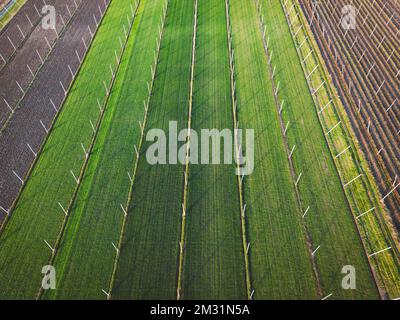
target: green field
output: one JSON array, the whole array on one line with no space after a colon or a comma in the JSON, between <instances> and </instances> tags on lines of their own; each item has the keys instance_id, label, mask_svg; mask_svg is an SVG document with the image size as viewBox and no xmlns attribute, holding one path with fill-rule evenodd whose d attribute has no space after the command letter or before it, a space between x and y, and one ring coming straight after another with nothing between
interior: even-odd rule
<instances>
[{"instance_id":1,"label":"green field","mask_svg":"<svg viewBox=\"0 0 400 320\"><path fill-rule=\"evenodd\" d=\"M168 165L159 164L150 166L144 154L139 161L136 178L133 187L132 199L129 207L115 283L112 293L114 299L147 299L151 298L160 299L176 299L177 280L179 261L179 243L182 208L184 167L182 164ZM189 100L189 90L194 19L194 3L181 0L170 0L155 81L149 108L147 128L158 128L169 132L169 121L177 121L178 131L187 127ZM142 145L143 154L152 143L147 141Z\"/></svg>"},{"instance_id":2,"label":"green field","mask_svg":"<svg viewBox=\"0 0 400 320\"><path fill-rule=\"evenodd\" d=\"M115 71L116 63L114 50L121 51L118 35L123 39L123 24L127 25L126 13L130 11L130 0L122 0L112 2L98 32L90 50L71 89L67 99L46 143L14 209L12 217L6 225L2 233L0 245L0 266L3 271L0 276L0 286L2 290L1 298L34 298L39 290L42 277L41 271L43 266L49 263L52 253L49 247L44 243L45 239L54 249L66 218L58 203L67 211L77 186L70 170L79 178L85 159L81 143L88 149L94 135L90 120L95 126L100 118L100 111L96 101L104 102L106 96L103 79L107 85L111 82L110 63Z\"/></svg>"},{"instance_id":3,"label":"green field","mask_svg":"<svg viewBox=\"0 0 400 320\"><path fill-rule=\"evenodd\" d=\"M314 277L306 245L306 239L301 224L301 213L297 205L293 184L290 175L290 170L279 124L279 120L274 101L272 85L268 71L268 65L264 55L261 33L258 27L257 11L252 1L231 0L230 4L233 29L233 46L236 56L235 62L237 77L238 117L242 128L255 128L255 164L254 173L244 180L244 196L247 207L247 220L248 240L251 244L249 256L252 284L255 299L313 298L317 297Z\"/></svg>"},{"instance_id":4,"label":"green field","mask_svg":"<svg viewBox=\"0 0 400 320\"><path fill-rule=\"evenodd\" d=\"M241 234L239 195L234 166L221 165L190 165L189 170L189 176L185 247L183 273L183 299L243 299L247 298L246 287L245 267ZM228 128L233 129L232 106L230 84L229 56L227 38L225 8L225 0L215 1L198 1L198 21L194 81L193 108L191 118L192 128L199 134L202 128L214 128L221 130ZM225 145L221 143L221 156Z\"/></svg>"},{"instance_id":5,"label":"green field","mask_svg":"<svg viewBox=\"0 0 400 320\"><path fill-rule=\"evenodd\" d=\"M150 1L142 0L133 26L132 35L127 42L127 46L107 107L91 156L75 201L71 209L71 217L68 222L54 265L57 271L58 281L57 290L49 291L48 298L97 298L106 298L102 288L108 292L115 258L115 252L112 242L117 246L124 215L120 205L126 206L131 185L128 172L132 178L136 156L134 145L139 143L141 133L139 125L131 126L144 118L143 102L148 95L146 82L151 78L149 67L153 61L153 56L147 53L156 50L155 36L164 1Z\"/></svg>"}]
</instances>

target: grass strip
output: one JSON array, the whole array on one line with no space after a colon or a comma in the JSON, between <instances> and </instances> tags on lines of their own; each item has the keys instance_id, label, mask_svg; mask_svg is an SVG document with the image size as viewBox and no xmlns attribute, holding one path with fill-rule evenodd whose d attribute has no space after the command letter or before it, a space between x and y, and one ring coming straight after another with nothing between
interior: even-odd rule
<instances>
[{"instance_id":1,"label":"grass strip","mask_svg":"<svg viewBox=\"0 0 400 320\"><path fill-rule=\"evenodd\" d=\"M42 267L47 264L52 252L46 245L44 239L51 245L56 243L65 220L65 215L59 204L66 208L71 204L71 200L77 188L77 184L71 174L71 170L78 177L86 161L86 157L82 149L82 145L87 148L94 136L92 124L97 122L100 118L99 105L107 98L104 85L111 82L110 63L115 67L117 63L115 56L120 50L120 43L117 34L121 34L121 40L124 36L123 26L127 24L126 13L130 11L130 1L126 0L111 3L85 61L81 68L73 86L54 127L21 194L13 212L13 216L3 230L0 247L1 266L5 272L0 275L1 298L33 298L40 284L42 276Z\"/></svg>"},{"instance_id":2,"label":"grass strip","mask_svg":"<svg viewBox=\"0 0 400 320\"><path fill-rule=\"evenodd\" d=\"M183 299L247 299L246 282L241 234L240 212L237 179L234 166L223 164L211 164L190 165L186 237L183 288ZM227 40L225 5L225 0L218 0L211 2L200 1L198 11L198 33L197 37L194 91L193 100L192 127L199 135L202 129L232 130L233 126L230 84L229 55ZM226 142L229 148L233 148L233 142L226 141L220 145L221 156L223 155ZM202 146L205 141L201 140Z\"/></svg>"},{"instance_id":3,"label":"grass strip","mask_svg":"<svg viewBox=\"0 0 400 320\"><path fill-rule=\"evenodd\" d=\"M279 119L274 100L272 83L270 79L262 41L262 35L259 29L257 11L252 1L230 0L230 8L233 30L233 44L235 59L235 72L238 107L238 119L242 128L255 130L254 161L255 165L253 174L244 178L243 191L246 208L246 223L249 246L249 261L252 287L254 299L312 299L317 297L314 276L310 259L307 252L307 245L301 222L301 214L297 207L294 187L291 178L289 165L281 134Z\"/></svg>"},{"instance_id":4,"label":"grass strip","mask_svg":"<svg viewBox=\"0 0 400 320\"><path fill-rule=\"evenodd\" d=\"M139 5L131 32L113 89L111 93L100 129L78 193L71 211L71 218L65 231L61 247L54 263L57 273L57 289L46 292L45 298L66 299L97 299L106 298L101 289L107 289L112 275L115 253L112 243L117 245L124 215L121 205L126 203L131 185L130 179L136 158L134 146L140 138L141 132L139 125L131 126L144 118L143 102L148 94L146 83L150 76L149 66L153 60L153 56L148 54L156 45L151 37L157 32L158 18L161 11L163 1L153 2L142 0Z\"/></svg>"}]
</instances>

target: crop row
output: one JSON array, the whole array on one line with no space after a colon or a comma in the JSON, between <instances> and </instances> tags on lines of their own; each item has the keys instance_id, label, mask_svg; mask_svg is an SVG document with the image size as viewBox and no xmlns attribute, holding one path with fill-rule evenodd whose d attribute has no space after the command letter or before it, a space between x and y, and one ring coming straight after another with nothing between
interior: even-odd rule
<instances>
[{"instance_id":1,"label":"crop row","mask_svg":"<svg viewBox=\"0 0 400 320\"><path fill-rule=\"evenodd\" d=\"M131 1L127 0L111 3L87 56L78 74L73 87L65 102L57 121L23 189L13 212L1 235L0 252L2 268L8 271L0 277L3 297L33 298L40 286L41 272L42 268L57 251L60 237L70 214L69 209L75 194L92 148L93 141L104 114L104 104L107 100L110 89L109 84L113 84L115 71L118 66L122 49L120 39L127 38L127 14L130 10Z\"/></svg>"},{"instance_id":2,"label":"crop row","mask_svg":"<svg viewBox=\"0 0 400 320\"><path fill-rule=\"evenodd\" d=\"M278 113L275 106L274 91L268 67L268 61L264 52L262 33L259 27L256 5L251 1L244 1L229 0L233 40L236 96L237 102L237 118L240 129L254 129L254 170L251 175L243 177L242 187L247 243L251 287L250 298L259 299L296 299L317 298L316 284L307 244L301 220L301 213L297 205L295 189L292 181L289 163L282 136ZM242 145L243 152L251 152L250 146Z\"/></svg>"},{"instance_id":3,"label":"crop row","mask_svg":"<svg viewBox=\"0 0 400 320\"><path fill-rule=\"evenodd\" d=\"M179 163L165 165L161 159L159 163L152 164L148 162L147 154L153 142L146 139L142 144L135 176L130 203L128 205L126 225L120 247L121 249L112 294L113 299L175 299L177 295L179 264L180 240L185 167ZM170 0L168 6L168 11L165 23L157 67L157 72L151 95L146 123L145 134L152 128L160 129L169 133L170 121L176 121L178 132L187 127L190 91L190 86L192 59L192 46L194 27L194 1Z\"/></svg>"},{"instance_id":4,"label":"crop row","mask_svg":"<svg viewBox=\"0 0 400 320\"><path fill-rule=\"evenodd\" d=\"M268 59L273 66L276 86L275 91L280 100L276 107L280 112L288 147L288 157L293 165L293 182L296 188L301 205L302 219L306 228L312 251L311 255L315 262L318 280L322 293L321 297L344 298L377 297L377 292L367 260L363 250L361 240L355 227L351 212L334 163L325 139L327 133L322 130L315 108L309 107L314 105L312 97L320 91L324 83L319 82L310 92L295 47L302 45L293 42L284 11L279 3L275 4L263 2L264 6L261 10L267 22L265 26L269 45L270 54ZM357 269L358 277L362 278L363 287L359 286L359 292L345 290L341 283L342 277L340 273L344 265L352 265Z\"/></svg>"}]
</instances>

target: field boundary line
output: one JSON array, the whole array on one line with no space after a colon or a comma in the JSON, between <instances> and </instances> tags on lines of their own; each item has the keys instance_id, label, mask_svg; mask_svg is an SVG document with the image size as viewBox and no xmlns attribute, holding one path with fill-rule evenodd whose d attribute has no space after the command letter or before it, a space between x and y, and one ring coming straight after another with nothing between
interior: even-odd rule
<instances>
[{"instance_id":1,"label":"field boundary line","mask_svg":"<svg viewBox=\"0 0 400 320\"><path fill-rule=\"evenodd\" d=\"M247 235L246 230L246 224L243 189L241 176L237 174L237 183L239 198L239 206L241 225L242 246L245 271L245 277L247 296L248 300L252 300L254 291L251 280L252 280L250 268L249 264ZM235 81L233 47L232 27L230 13L229 9L230 5L229 0L225 0L226 27L229 58L230 78L230 85L233 125L234 130L238 130L238 118L236 106L237 106L237 102L235 88ZM234 138L236 161L236 167L237 173L240 173L240 161L238 136L235 133Z\"/></svg>"},{"instance_id":2,"label":"field boundary line","mask_svg":"<svg viewBox=\"0 0 400 320\"><path fill-rule=\"evenodd\" d=\"M188 135L186 141L187 145L185 159L185 165L183 187L183 195L181 223L180 249L179 258L178 271L177 294L177 300L180 300L182 293L183 269L185 246L186 215L187 205L188 185L189 173L190 161L189 157L190 149L191 120L193 101L194 79L196 56L196 43L197 35L198 13L198 0L194 0L195 4L194 11L194 21L192 45L192 55L190 76L189 95L188 118Z\"/></svg>"},{"instance_id":3,"label":"field boundary line","mask_svg":"<svg viewBox=\"0 0 400 320\"><path fill-rule=\"evenodd\" d=\"M150 86L148 98L147 99L145 113L142 126L142 131L137 151L137 155L135 163L133 169L133 173L132 177L131 184L126 205L123 210L128 213L130 204L131 204L133 192L133 186L136 179L136 175L140 158L140 154L142 147L144 138L144 134L147 122L148 112L153 92L157 69L159 62L162 41L165 29L165 23L169 6L170 0L165 0L165 9L163 9L163 20L161 28L161 33L158 38L158 45L155 65L153 70L152 78ZM124 216L117 248L118 249L114 260L114 264L109 286L109 292L108 290L107 300L112 300L112 293L116 279L121 248L126 228L128 214L124 215Z\"/></svg>"},{"instance_id":4,"label":"field boundary line","mask_svg":"<svg viewBox=\"0 0 400 320\"><path fill-rule=\"evenodd\" d=\"M43 151L48 139L50 136L55 124L57 121L60 114L69 95L69 93L79 75L80 71L86 60L87 56L86 53L79 67L76 72L75 76L71 82L67 90L67 94L63 98L59 106L60 106L51 123L49 127L48 132L45 137L37 153L37 155L30 166L24 178L25 183L21 187L16 198L15 199L9 209L9 214L6 215L2 222L0 226L0 238L6 225L8 220L12 217L12 213L20 198L23 191L28 183L29 178L32 172L36 165L39 158ZM110 5L113 0L110 0L108 5L99 23L98 27L93 34L92 41L89 42L87 52L89 52L94 41L98 31L101 25Z\"/></svg>"},{"instance_id":5,"label":"field boundary line","mask_svg":"<svg viewBox=\"0 0 400 320\"><path fill-rule=\"evenodd\" d=\"M319 46L317 52L315 46L311 39L314 39L311 32L311 38L308 28L308 23L304 24L304 20L303 13L296 2L296 11L300 11L298 19L307 27L303 31L307 36L309 46L313 49L313 55L315 59L323 69L319 73L322 78L327 82L328 87L324 86L324 89L329 97L335 99L334 108L334 112L337 118L346 124L342 126L343 134L343 139L350 144L352 151L352 161L355 170L362 174L362 181L365 194L372 207L374 206L379 209L380 214L377 218L377 225L384 241L392 244L396 244L386 223L381 221L381 215L383 209L377 199L376 190L372 184L368 171L363 166L362 155L360 155L355 143L353 136L349 130L347 121L343 121L342 113L337 109L337 105L340 105L338 98L332 91L332 85L326 75L326 67L324 62L317 53L319 52ZM359 224L356 217L357 213L354 208L355 196L353 192L348 193L343 186L344 181L339 169L342 166L339 158L333 158L336 170L341 182L342 188L346 196L347 201L352 213L353 222L357 230L359 236L361 240L371 273L374 277L376 288L383 299L382 287L381 286L384 278L379 267L379 263L377 263L378 267L379 278L377 277L375 269L371 260L366 246L366 242L370 242L369 237L362 234L360 228L366 232L369 228L363 224ZM331 152L331 156L334 157L333 150L337 148L333 145L332 146L326 135L325 138L326 142ZM392 255L395 264L398 270L399 263L397 255ZM317 97L313 95L314 104L317 108L320 105ZM322 116L318 113L318 117L322 130L324 130L324 125L321 118ZM287 19L292 36L294 44L295 40L292 29ZM304 73L306 73L305 64L301 63ZM298 57L301 61L301 53L297 50ZM307 79L308 86L311 92L310 83ZM387 288L384 284L383 286L387 291Z\"/></svg>"},{"instance_id":6,"label":"field boundary line","mask_svg":"<svg viewBox=\"0 0 400 320\"><path fill-rule=\"evenodd\" d=\"M0 135L6 130L10 122L14 115L15 111L21 107L21 103L25 100L25 98L32 86L35 82L38 76L48 61L54 50L57 45L64 36L72 21L75 17L75 14L82 5L83 1L81 0L79 4L78 8L76 8L72 16L68 21L65 26L58 35L57 39L54 41L50 51L47 54L43 60L43 62L35 72L34 76L29 82L27 86L24 90L24 92L20 99L16 102L13 108L12 112L10 112L7 118L3 124L0 130ZM78 64L78 68L77 73L84 61L83 57L80 64ZM88 48L84 53L85 57L90 47L90 46ZM0 73L1 71L3 69L0 69ZM94 39L95 33L93 37ZM77 72L75 76L76 78ZM104 16L105 12L103 15Z\"/></svg>"},{"instance_id":7,"label":"field boundary line","mask_svg":"<svg viewBox=\"0 0 400 320\"><path fill-rule=\"evenodd\" d=\"M274 72L272 66L272 54L269 53L268 43L265 38L266 34L263 29L267 27L264 21L262 11L262 5L259 0L253 0L259 15L259 21L265 55L268 63L268 72L271 84L272 84L275 108L279 119L282 138L290 168L291 178L296 196L297 207L299 211L298 213L303 213L306 209L296 181L301 176L297 176L293 160L293 154L294 148L291 152L286 133L287 128L283 120L282 114L280 108L282 105L282 101L280 104L278 89L273 76ZM324 295L324 287L323 289L320 273L317 262L314 257L313 252L314 248L312 239L309 231L304 221L300 220L304 237L306 242L309 260L312 267L317 294L321 299Z\"/></svg>"}]
</instances>

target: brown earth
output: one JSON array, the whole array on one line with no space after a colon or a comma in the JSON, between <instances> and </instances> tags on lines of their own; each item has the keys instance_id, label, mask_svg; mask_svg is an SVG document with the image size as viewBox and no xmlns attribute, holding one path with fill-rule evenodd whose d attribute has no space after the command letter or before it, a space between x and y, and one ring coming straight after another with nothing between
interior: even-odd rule
<instances>
[{"instance_id":1,"label":"brown earth","mask_svg":"<svg viewBox=\"0 0 400 320\"><path fill-rule=\"evenodd\" d=\"M72 83L72 77L67 66L71 66L72 70L76 71L79 66L75 51L79 52L80 57L84 56L85 50L82 40L82 36L88 44L89 38L88 23L92 31L96 30L93 14L99 19L98 4L104 13L104 0L96 1L83 1L81 10L76 14L68 29L56 45L48 60L40 72L37 78L27 93L20 106L15 112L9 124L0 135L0 207L9 208L17 196L22 185L12 172L13 169L20 177L25 177L34 160L33 154L27 147L28 142L35 151L39 150L47 135L40 123L41 119L48 129L56 115L55 111L50 102L50 98L59 109L64 97L64 93L59 84L60 80L66 88Z\"/></svg>"},{"instance_id":2,"label":"brown earth","mask_svg":"<svg viewBox=\"0 0 400 320\"><path fill-rule=\"evenodd\" d=\"M386 1L378 0L374 3L366 0L356 0L352 2L358 11L356 29L347 31L340 27L342 3L337 0L323 1L314 7L314 2L307 0L299 0L300 3L310 25L318 44L331 76L347 112L353 129L364 153L371 171L377 183L380 192L383 197L394 188L400 181L400 99L399 95L400 85L398 71L400 67L399 42L399 7L389 0L385 6ZM396 189L384 202L399 231L400 229L400 190Z\"/></svg>"}]
</instances>

